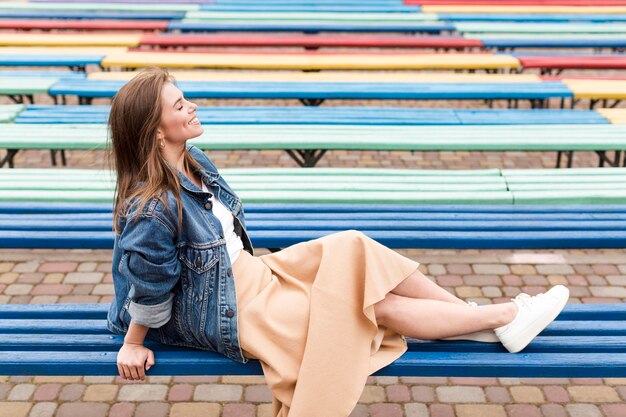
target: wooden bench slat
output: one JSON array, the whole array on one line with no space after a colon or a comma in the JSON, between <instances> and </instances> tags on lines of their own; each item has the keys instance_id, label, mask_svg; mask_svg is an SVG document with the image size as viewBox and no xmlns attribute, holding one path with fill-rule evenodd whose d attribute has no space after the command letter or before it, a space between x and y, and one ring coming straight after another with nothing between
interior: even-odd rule
<instances>
[{"instance_id":1,"label":"wooden bench slat","mask_svg":"<svg viewBox=\"0 0 626 417\"><path fill-rule=\"evenodd\" d=\"M399 359L374 375L420 376L531 377L622 377L626 375L626 354L616 353L609 354L601 353L595 355L591 353L535 353L531 354L446 352L408 352ZM117 352L47 352L4 352L0 360L0 372L10 375L117 375L116 358ZM240 364L215 353L198 351L172 352L164 351L159 354L158 363L150 371L150 375L261 375L261 370L258 361L250 361L247 365Z\"/></svg>"}]
</instances>

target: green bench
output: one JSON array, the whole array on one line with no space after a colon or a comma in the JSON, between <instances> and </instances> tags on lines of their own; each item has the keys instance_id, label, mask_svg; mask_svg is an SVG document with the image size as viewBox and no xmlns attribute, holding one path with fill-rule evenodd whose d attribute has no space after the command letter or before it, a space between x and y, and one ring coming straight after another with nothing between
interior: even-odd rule
<instances>
[{"instance_id":1,"label":"green bench","mask_svg":"<svg viewBox=\"0 0 626 417\"><path fill-rule=\"evenodd\" d=\"M208 126L204 135L189 142L204 150L285 150L300 166L313 167L328 150L439 151L565 151L569 159L566 166L572 166L572 151L596 151L600 156L601 163L607 159L606 152L615 152L615 160L611 165L618 165L622 152L625 148L626 125L497 125L399 126L331 125L312 124L224 125L217 124ZM20 149L70 150L87 150L106 149L106 125L90 124L0 124L0 149L7 149L7 154L0 162L0 167L6 164L13 168L13 158ZM557 167L561 165L561 153L558 154Z\"/></svg>"}]
</instances>

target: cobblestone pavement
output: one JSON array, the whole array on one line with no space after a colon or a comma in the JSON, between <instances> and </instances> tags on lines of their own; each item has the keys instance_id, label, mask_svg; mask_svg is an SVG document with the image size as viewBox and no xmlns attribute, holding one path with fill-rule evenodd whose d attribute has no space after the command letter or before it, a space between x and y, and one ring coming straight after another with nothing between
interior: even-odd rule
<instances>
[{"instance_id":1,"label":"cobblestone pavement","mask_svg":"<svg viewBox=\"0 0 626 417\"><path fill-rule=\"evenodd\" d=\"M69 417L87 415L94 417L228 416L237 417L269 416L271 397L262 377L150 377L147 383L128 383L113 377L6 377L0 377L0 417ZM371 377L352 416L409 417L519 417L624 417L626 413L626 379L580 379ZM521 291L538 293L555 284L567 284L572 294L571 303L626 302L626 253L622 250L493 251L399 250L404 255L421 262L421 270L442 286L460 297L483 303L501 302ZM0 250L0 303L45 303L108 302L112 295L110 250Z\"/></svg>"},{"instance_id":2,"label":"cobblestone pavement","mask_svg":"<svg viewBox=\"0 0 626 417\"><path fill-rule=\"evenodd\" d=\"M145 417L192 417L196 416L261 417L270 415L270 394L262 377L150 377L147 383L128 383L113 377L22 377L0 376L0 417ZM626 379L428 378L371 377L351 417L607 417L626 417ZM487 251L403 250L399 252L421 262L422 271L457 296L482 303L503 302L520 291L536 294L555 284L567 284L571 292L571 303L626 302L626 250ZM0 250L0 303L45 303L108 302L112 295L110 251L74 250ZM324 157L318 166L451 169L516 167L521 168L554 167L555 153L499 152L380 152L332 151ZM218 167L267 166L296 166L283 151L225 151L210 153ZM68 167L101 169L104 165L104 152L68 152ZM50 167L49 152L27 151L17 155L16 167ZM574 166L597 166L597 157L591 152L578 152L575 159Z\"/></svg>"}]
</instances>

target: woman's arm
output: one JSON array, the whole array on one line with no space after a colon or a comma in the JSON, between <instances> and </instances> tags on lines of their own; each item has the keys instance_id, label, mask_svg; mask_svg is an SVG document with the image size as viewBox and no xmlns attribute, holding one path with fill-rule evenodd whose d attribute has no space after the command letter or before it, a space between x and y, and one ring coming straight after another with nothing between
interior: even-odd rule
<instances>
[{"instance_id":1,"label":"woman's arm","mask_svg":"<svg viewBox=\"0 0 626 417\"><path fill-rule=\"evenodd\" d=\"M134 380L145 380L145 371L155 364L154 353L143 345L144 340L149 329L148 327L137 324L132 319L128 331L124 339L124 343L117 355L117 365L120 376L125 379Z\"/></svg>"}]
</instances>

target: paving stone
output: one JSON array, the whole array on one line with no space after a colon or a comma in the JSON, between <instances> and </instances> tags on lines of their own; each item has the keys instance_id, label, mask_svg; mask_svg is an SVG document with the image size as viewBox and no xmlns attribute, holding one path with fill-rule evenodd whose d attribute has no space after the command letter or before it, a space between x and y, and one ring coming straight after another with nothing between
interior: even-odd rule
<instances>
[{"instance_id":1,"label":"paving stone","mask_svg":"<svg viewBox=\"0 0 626 417\"><path fill-rule=\"evenodd\" d=\"M368 385L366 385L362 393L358 402L366 404L385 402L385 391L383 387Z\"/></svg>"},{"instance_id":2,"label":"paving stone","mask_svg":"<svg viewBox=\"0 0 626 417\"><path fill-rule=\"evenodd\" d=\"M428 408L425 404L417 403L408 403L404 405L404 417L429 417L429 413Z\"/></svg>"},{"instance_id":3,"label":"paving stone","mask_svg":"<svg viewBox=\"0 0 626 417\"><path fill-rule=\"evenodd\" d=\"M494 275L502 275L511 273L509 266L504 264L473 264L472 267L475 273L475 274Z\"/></svg>"},{"instance_id":4,"label":"paving stone","mask_svg":"<svg viewBox=\"0 0 626 417\"><path fill-rule=\"evenodd\" d=\"M135 411L134 417L167 417L169 413L170 407L169 403L159 402L149 402L138 404Z\"/></svg>"},{"instance_id":5,"label":"paving stone","mask_svg":"<svg viewBox=\"0 0 626 417\"><path fill-rule=\"evenodd\" d=\"M542 413L544 417L567 417L567 413L563 405L555 404L542 404L540 407Z\"/></svg>"},{"instance_id":6,"label":"paving stone","mask_svg":"<svg viewBox=\"0 0 626 417\"><path fill-rule=\"evenodd\" d=\"M93 287L92 294L101 295L114 295L114 286L111 284L98 284Z\"/></svg>"},{"instance_id":7,"label":"paving stone","mask_svg":"<svg viewBox=\"0 0 626 417\"><path fill-rule=\"evenodd\" d=\"M438 276L439 275L444 275L448 273L444 265L438 264L429 264L428 267L428 275Z\"/></svg>"},{"instance_id":8,"label":"paving stone","mask_svg":"<svg viewBox=\"0 0 626 417\"><path fill-rule=\"evenodd\" d=\"M378 376L380 377L375 377L376 383L379 385L394 385L399 383L399 377L391 376Z\"/></svg>"},{"instance_id":9,"label":"paving stone","mask_svg":"<svg viewBox=\"0 0 626 417\"><path fill-rule=\"evenodd\" d=\"M591 293L595 297L611 297L626 298L626 287L616 286L606 286L604 287L590 286L589 289Z\"/></svg>"},{"instance_id":10,"label":"paving stone","mask_svg":"<svg viewBox=\"0 0 626 417\"><path fill-rule=\"evenodd\" d=\"M626 275L611 275L606 277L607 280L610 285L615 286L626 286Z\"/></svg>"},{"instance_id":11,"label":"paving stone","mask_svg":"<svg viewBox=\"0 0 626 417\"><path fill-rule=\"evenodd\" d=\"M32 405L31 403L25 402L0 402L0 417L27 417Z\"/></svg>"},{"instance_id":12,"label":"paving stone","mask_svg":"<svg viewBox=\"0 0 626 417\"><path fill-rule=\"evenodd\" d=\"M0 262L0 273L3 273L11 271L15 264L12 262Z\"/></svg>"},{"instance_id":13,"label":"paving stone","mask_svg":"<svg viewBox=\"0 0 626 417\"><path fill-rule=\"evenodd\" d=\"M455 417L454 409L451 405L445 404L433 404L429 406L430 417Z\"/></svg>"},{"instance_id":14,"label":"paving stone","mask_svg":"<svg viewBox=\"0 0 626 417\"><path fill-rule=\"evenodd\" d=\"M511 274L520 275L536 275L536 270L534 266L533 265L525 264L515 264L509 266L511 273Z\"/></svg>"},{"instance_id":15,"label":"paving stone","mask_svg":"<svg viewBox=\"0 0 626 417\"><path fill-rule=\"evenodd\" d=\"M457 417L483 417L487 416L492 417L507 417L505 410L502 405L491 405L469 404L461 404L455 406L456 414Z\"/></svg>"},{"instance_id":16,"label":"paving stone","mask_svg":"<svg viewBox=\"0 0 626 417\"><path fill-rule=\"evenodd\" d=\"M61 384L42 384L37 387L33 395L33 400L38 402L43 401L52 401L56 399L59 393L61 388Z\"/></svg>"},{"instance_id":17,"label":"paving stone","mask_svg":"<svg viewBox=\"0 0 626 417\"><path fill-rule=\"evenodd\" d=\"M566 404L565 407L568 413L569 417L603 417L600 409L596 405L590 404Z\"/></svg>"},{"instance_id":18,"label":"paving stone","mask_svg":"<svg viewBox=\"0 0 626 417\"><path fill-rule=\"evenodd\" d=\"M245 392L244 401L249 402L265 403L272 402L272 394L267 385L250 385L245 388Z\"/></svg>"},{"instance_id":19,"label":"paving stone","mask_svg":"<svg viewBox=\"0 0 626 417\"><path fill-rule=\"evenodd\" d=\"M370 415L368 406L361 404L357 404L348 417L369 417ZM257 415L257 416L261 417L261 413L260 409ZM271 413L266 415L269 417ZM266 406L268 405L263 405L259 407Z\"/></svg>"},{"instance_id":20,"label":"paving stone","mask_svg":"<svg viewBox=\"0 0 626 417\"><path fill-rule=\"evenodd\" d=\"M4 293L7 295L23 295L30 294L31 291L33 287L33 285L27 284L10 284L5 288Z\"/></svg>"},{"instance_id":21,"label":"paving stone","mask_svg":"<svg viewBox=\"0 0 626 417\"><path fill-rule=\"evenodd\" d=\"M496 275L467 275L463 277L463 278L466 285L471 286L480 286L478 287L487 286L498 286L502 285L502 281L500 277Z\"/></svg>"},{"instance_id":22,"label":"paving stone","mask_svg":"<svg viewBox=\"0 0 626 417\"><path fill-rule=\"evenodd\" d=\"M571 265L565 264L540 264L536 266L536 270L538 274L549 275L563 275L572 274L576 273L575 272Z\"/></svg>"},{"instance_id":23,"label":"paving stone","mask_svg":"<svg viewBox=\"0 0 626 417\"><path fill-rule=\"evenodd\" d=\"M4 400L12 388L13 386L9 384L0 384L0 400Z\"/></svg>"},{"instance_id":24,"label":"paving stone","mask_svg":"<svg viewBox=\"0 0 626 417\"><path fill-rule=\"evenodd\" d=\"M40 265L38 269L39 272L66 273L75 271L79 263L73 262L45 262Z\"/></svg>"},{"instance_id":25,"label":"paving stone","mask_svg":"<svg viewBox=\"0 0 626 417\"><path fill-rule=\"evenodd\" d=\"M50 273L46 274L42 282L44 284L58 284L62 283L63 279L64 279L65 275L64 273Z\"/></svg>"},{"instance_id":26,"label":"paving stone","mask_svg":"<svg viewBox=\"0 0 626 417\"><path fill-rule=\"evenodd\" d=\"M36 272L39 266L39 262L35 261L30 261L28 262L18 263L13 266L12 272L21 273L23 273Z\"/></svg>"},{"instance_id":27,"label":"paving stone","mask_svg":"<svg viewBox=\"0 0 626 417\"><path fill-rule=\"evenodd\" d=\"M497 378L481 377L451 377L450 380L451 384L456 386L460 385L477 386L481 386L496 385L497 383Z\"/></svg>"},{"instance_id":28,"label":"paving stone","mask_svg":"<svg viewBox=\"0 0 626 417\"><path fill-rule=\"evenodd\" d=\"M232 384L255 385L260 385L265 384L265 377L256 375L232 375L228 376L223 376L221 382L224 384ZM198 382L207 384L208 383L217 382L217 379L212 381L198 381Z\"/></svg>"},{"instance_id":29,"label":"paving stone","mask_svg":"<svg viewBox=\"0 0 626 417\"><path fill-rule=\"evenodd\" d=\"M626 378L604 378L604 383L611 385L626 385Z\"/></svg>"},{"instance_id":30,"label":"paving stone","mask_svg":"<svg viewBox=\"0 0 626 417\"><path fill-rule=\"evenodd\" d=\"M520 378L508 377L501 377L503 378L498 378L499 383L502 385L509 386L518 385L522 384Z\"/></svg>"},{"instance_id":31,"label":"paving stone","mask_svg":"<svg viewBox=\"0 0 626 417\"><path fill-rule=\"evenodd\" d=\"M59 297L57 296L50 296L47 295L43 296L35 296L31 298L30 303L31 304L53 304L58 302Z\"/></svg>"},{"instance_id":32,"label":"paving stone","mask_svg":"<svg viewBox=\"0 0 626 417\"><path fill-rule=\"evenodd\" d=\"M111 406L111 408L108 417L133 417L134 412L137 404L125 402L117 402Z\"/></svg>"},{"instance_id":33,"label":"paving stone","mask_svg":"<svg viewBox=\"0 0 626 417\"><path fill-rule=\"evenodd\" d=\"M104 384L96 384L87 386L86 390L83 397L83 401L98 401L107 402L114 401L116 397L118 389L118 385Z\"/></svg>"},{"instance_id":34,"label":"paving stone","mask_svg":"<svg viewBox=\"0 0 626 417\"><path fill-rule=\"evenodd\" d=\"M461 286L460 286L455 288L456 295L460 298L464 299L466 298L477 297L481 297L482 295L480 288L475 287Z\"/></svg>"},{"instance_id":35,"label":"paving stone","mask_svg":"<svg viewBox=\"0 0 626 417\"><path fill-rule=\"evenodd\" d=\"M250 404L232 403L234 404L225 404L223 412L221 417L255 417L256 412L256 408L254 405Z\"/></svg>"},{"instance_id":36,"label":"paving stone","mask_svg":"<svg viewBox=\"0 0 626 417\"><path fill-rule=\"evenodd\" d=\"M80 384L71 384L63 387L59 394L59 400L64 401L76 401L80 399L83 395L87 386Z\"/></svg>"},{"instance_id":37,"label":"paving stone","mask_svg":"<svg viewBox=\"0 0 626 417\"><path fill-rule=\"evenodd\" d=\"M12 390L8 393L7 399L11 401L26 401L30 399L36 389L36 385L32 384L19 384L14 386Z\"/></svg>"},{"instance_id":38,"label":"paving stone","mask_svg":"<svg viewBox=\"0 0 626 417\"><path fill-rule=\"evenodd\" d=\"M41 284L34 287L31 292L32 295L66 295L71 293L73 289L73 285L59 284Z\"/></svg>"},{"instance_id":39,"label":"paving stone","mask_svg":"<svg viewBox=\"0 0 626 417\"><path fill-rule=\"evenodd\" d=\"M73 272L67 274L64 279L63 283L68 284L98 284L102 281L103 273L95 272Z\"/></svg>"},{"instance_id":40,"label":"paving stone","mask_svg":"<svg viewBox=\"0 0 626 417\"><path fill-rule=\"evenodd\" d=\"M503 285L515 287L520 286L523 284L522 278L516 275L502 275Z\"/></svg>"},{"instance_id":41,"label":"paving stone","mask_svg":"<svg viewBox=\"0 0 626 417\"><path fill-rule=\"evenodd\" d=\"M591 265L591 267L595 274L602 275L614 275L619 273L619 269L615 265L607 264L593 264L595 265Z\"/></svg>"},{"instance_id":42,"label":"paving stone","mask_svg":"<svg viewBox=\"0 0 626 417\"><path fill-rule=\"evenodd\" d=\"M481 289L484 296L487 297L493 298L494 297L500 297L503 295L502 292L499 287L492 286L488 286L486 287L482 287Z\"/></svg>"},{"instance_id":43,"label":"paving stone","mask_svg":"<svg viewBox=\"0 0 626 417\"><path fill-rule=\"evenodd\" d=\"M187 401L191 400L193 394L194 386L187 384L177 384L172 386L169 390L168 397L168 401L180 402L181 401Z\"/></svg>"},{"instance_id":44,"label":"paving stone","mask_svg":"<svg viewBox=\"0 0 626 417\"><path fill-rule=\"evenodd\" d=\"M205 384L216 383L219 381L219 377L215 376L176 376L173 378L173 382L176 383ZM222 377L222 382L227 383L239 383L237 382L230 382L230 377Z\"/></svg>"},{"instance_id":45,"label":"paving stone","mask_svg":"<svg viewBox=\"0 0 626 417\"><path fill-rule=\"evenodd\" d=\"M478 387L465 387L451 386L449 387L437 387L436 390L437 397L440 402L449 403L482 403L486 401L484 391Z\"/></svg>"},{"instance_id":46,"label":"paving stone","mask_svg":"<svg viewBox=\"0 0 626 417\"><path fill-rule=\"evenodd\" d=\"M195 389L193 397L194 401L240 401L243 394L243 388L239 385L232 385L205 384L201 385L198 385Z\"/></svg>"},{"instance_id":47,"label":"paving stone","mask_svg":"<svg viewBox=\"0 0 626 417\"><path fill-rule=\"evenodd\" d=\"M411 388L411 395L416 402L423 403L431 403L435 401L435 389L432 387L420 385Z\"/></svg>"},{"instance_id":48,"label":"paving stone","mask_svg":"<svg viewBox=\"0 0 626 417\"><path fill-rule=\"evenodd\" d=\"M86 403L80 402L75 403L71 402L72 403L61 403L57 412L56 417L75 417L79 416L100 417L105 417L109 409L109 404L101 403Z\"/></svg>"},{"instance_id":49,"label":"paving stone","mask_svg":"<svg viewBox=\"0 0 626 417\"><path fill-rule=\"evenodd\" d=\"M587 279L590 285L595 286L603 286L607 285L607 283L606 279L602 276L593 275L589 275L588 274Z\"/></svg>"},{"instance_id":50,"label":"paving stone","mask_svg":"<svg viewBox=\"0 0 626 417\"><path fill-rule=\"evenodd\" d=\"M619 269L620 273L625 274L626 274L626 264L619 264L621 265L617 265L618 269Z\"/></svg>"},{"instance_id":51,"label":"paving stone","mask_svg":"<svg viewBox=\"0 0 626 417\"><path fill-rule=\"evenodd\" d=\"M543 391L547 401L555 403L566 403L570 401L569 395L567 391L564 387L560 386L544 386Z\"/></svg>"},{"instance_id":52,"label":"paving stone","mask_svg":"<svg viewBox=\"0 0 626 417\"><path fill-rule=\"evenodd\" d=\"M559 285L563 285L567 286L569 283L567 277L562 275L549 275L545 278L547 278L548 283L550 286Z\"/></svg>"},{"instance_id":53,"label":"paving stone","mask_svg":"<svg viewBox=\"0 0 626 417\"><path fill-rule=\"evenodd\" d=\"M211 403L205 403L194 402L190 403L177 403L172 405L169 417L220 417L221 412L221 408L219 404Z\"/></svg>"},{"instance_id":54,"label":"paving stone","mask_svg":"<svg viewBox=\"0 0 626 417\"><path fill-rule=\"evenodd\" d=\"M541 412L538 406L527 404L510 404L505 406L505 410L508 417L542 417Z\"/></svg>"},{"instance_id":55,"label":"paving stone","mask_svg":"<svg viewBox=\"0 0 626 417\"><path fill-rule=\"evenodd\" d=\"M370 406L370 412L372 417L404 417L404 412L400 404L386 403L377 403Z\"/></svg>"},{"instance_id":56,"label":"paving stone","mask_svg":"<svg viewBox=\"0 0 626 417\"><path fill-rule=\"evenodd\" d=\"M605 402L619 402L620 400L616 391L613 387L598 385L594 386L569 386L567 389L573 401L578 402L584 402L596 403Z\"/></svg>"},{"instance_id":57,"label":"paving stone","mask_svg":"<svg viewBox=\"0 0 626 417\"><path fill-rule=\"evenodd\" d=\"M546 277L542 275L523 275L522 277L523 285L530 286L547 286L549 283L547 277ZM555 276L553 275L548 275L551 276Z\"/></svg>"},{"instance_id":58,"label":"paving stone","mask_svg":"<svg viewBox=\"0 0 626 417\"><path fill-rule=\"evenodd\" d=\"M626 404L622 403L623 404L604 404L600 406L600 408L604 414L604 417L622 417L626 416Z\"/></svg>"},{"instance_id":59,"label":"paving stone","mask_svg":"<svg viewBox=\"0 0 626 417\"><path fill-rule=\"evenodd\" d=\"M485 388L485 392L488 402L502 404L511 402L511 398L509 393L507 389L503 387L495 386L490 386Z\"/></svg>"},{"instance_id":60,"label":"paving stone","mask_svg":"<svg viewBox=\"0 0 626 417\"><path fill-rule=\"evenodd\" d=\"M20 274L12 272L6 272L8 273L4 273L0 274L0 283L5 284L11 284L17 281L19 275Z\"/></svg>"},{"instance_id":61,"label":"paving stone","mask_svg":"<svg viewBox=\"0 0 626 417\"><path fill-rule=\"evenodd\" d=\"M37 284L41 283L45 275L46 274L38 273L23 273L18 277L17 281L18 283L31 284Z\"/></svg>"},{"instance_id":62,"label":"paving stone","mask_svg":"<svg viewBox=\"0 0 626 417\"><path fill-rule=\"evenodd\" d=\"M33 383L37 384L50 383L69 384L78 383L82 381L82 377L78 376L35 376L33 379Z\"/></svg>"},{"instance_id":63,"label":"paving stone","mask_svg":"<svg viewBox=\"0 0 626 417\"><path fill-rule=\"evenodd\" d=\"M443 377L400 377L400 382L406 384L432 385L444 385L448 382L447 378Z\"/></svg>"},{"instance_id":64,"label":"paving stone","mask_svg":"<svg viewBox=\"0 0 626 417\"><path fill-rule=\"evenodd\" d=\"M570 383L570 379L566 378L521 378L520 381L522 384L533 385L566 385Z\"/></svg>"},{"instance_id":65,"label":"paving stone","mask_svg":"<svg viewBox=\"0 0 626 417\"><path fill-rule=\"evenodd\" d=\"M98 265L96 262L84 262L79 264L76 270L76 271L81 272L91 272L96 271L96 269Z\"/></svg>"},{"instance_id":66,"label":"paving stone","mask_svg":"<svg viewBox=\"0 0 626 417\"><path fill-rule=\"evenodd\" d=\"M123 386L119 389L118 396L118 401L131 401L135 402L154 401L164 401L169 386L163 385L141 384L131 384Z\"/></svg>"},{"instance_id":67,"label":"paving stone","mask_svg":"<svg viewBox=\"0 0 626 417\"><path fill-rule=\"evenodd\" d=\"M447 263L446 268L449 274L453 274L464 275L470 274L473 272L472 268L470 264L448 264Z\"/></svg>"},{"instance_id":68,"label":"paving stone","mask_svg":"<svg viewBox=\"0 0 626 417\"><path fill-rule=\"evenodd\" d=\"M617 387L616 390L620 396L625 402L626 400L626 387ZM1 394L0 397L1 399Z\"/></svg>"},{"instance_id":69,"label":"paving stone","mask_svg":"<svg viewBox=\"0 0 626 417\"><path fill-rule=\"evenodd\" d=\"M57 409L57 404L53 402L39 402L34 404L29 413L27 417L52 417Z\"/></svg>"},{"instance_id":70,"label":"paving stone","mask_svg":"<svg viewBox=\"0 0 626 417\"><path fill-rule=\"evenodd\" d=\"M462 277L458 275L441 275L436 277L436 281L439 286L448 287L454 287L459 286L464 284L464 281Z\"/></svg>"},{"instance_id":71,"label":"paving stone","mask_svg":"<svg viewBox=\"0 0 626 417\"><path fill-rule=\"evenodd\" d=\"M514 402L531 403L540 403L545 402L545 399L543 393L540 388L536 387L528 386L516 386L510 388L510 392Z\"/></svg>"},{"instance_id":72,"label":"paving stone","mask_svg":"<svg viewBox=\"0 0 626 417\"><path fill-rule=\"evenodd\" d=\"M406 385L390 385L386 387L387 400L390 402L405 402L410 401L411 396L409 389Z\"/></svg>"},{"instance_id":73,"label":"paving stone","mask_svg":"<svg viewBox=\"0 0 626 417\"><path fill-rule=\"evenodd\" d=\"M115 383L116 377L112 376L85 376L82 381L86 384L111 384Z\"/></svg>"},{"instance_id":74,"label":"paving stone","mask_svg":"<svg viewBox=\"0 0 626 417\"><path fill-rule=\"evenodd\" d=\"M272 409L272 405L270 404L261 404L257 406L257 412L256 416L259 417L271 417L273 416ZM365 415L369 417L369 412ZM358 405L357 408L358 410Z\"/></svg>"}]
</instances>

